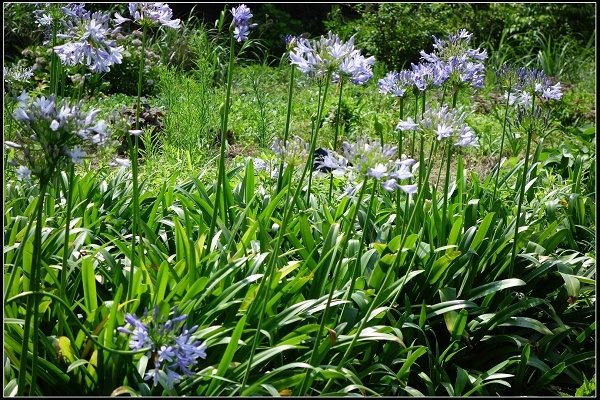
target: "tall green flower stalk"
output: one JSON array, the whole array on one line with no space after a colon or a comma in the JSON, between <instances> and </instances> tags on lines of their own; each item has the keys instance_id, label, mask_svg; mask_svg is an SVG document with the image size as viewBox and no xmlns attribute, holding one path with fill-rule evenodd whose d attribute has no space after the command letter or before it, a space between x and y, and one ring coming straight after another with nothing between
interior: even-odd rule
<instances>
[{"instance_id":1,"label":"tall green flower stalk","mask_svg":"<svg viewBox=\"0 0 600 400\"><path fill-rule=\"evenodd\" d=\"M442 212L441 233L440 237L438 239L438 245L442 246L446 240L446 227L448 220L447 212L448 202L448 198L450 182L450 171L452 155L454 144L449 140L447 140L446 147L446 159L445 182L443 200ZM452 104L452 108L456 110L456 105L459 91L456 87L453 94Z\"/></svg>"},{"instance_id":2,"label":"tall green flower stalk","mask_svg":"<svg viewBox=\"0 0 600 400\"><path fill-rule=\"evenodd\" d=\"M142 132L140 128L141 94L145 60L145 51L147 43L147 24L142 24L142 37L141 56L139 65L135 121L135 131L131 131L128 140L132 171L132 184L133 188L132 199L132 219L131 242L130 275L128 281L127 299L133 298L133 290L134 274L136 269L137 253L136 248L137 244L138 230L140 222L139 203L138 166L138 137Z\"/></svg>"},{"instance_id":3,"label":"tall green flower stalk","mask_svg":"<svg viewBox=\"0 0 600 400\"><path fill-rule=\"evenodd\" d=\"M216 185L216 192L208 238L212 238L215 231L217 218L220 210L224 222L227 226L227 215L228 211L227 202L227 196L222 193L226 190L224 186L229 184L226 178L225 172L226 142L227 138L226 135L228 122L228 118L231 99L231 91L234 61L235 40L233 35L231 35L230 42L230 53L227 74L226 99L224 105L221 106L221 120L220 147L219 164Z\"/></svg>"},{"instance_id":4,"label":"tall green flower stalk","mask_svg":"<svg viewBox=\"0 0 600 400\"><path fill-rule=\"evenodd\" d=\"M138 74L138 80L136 105L135 130L130 130L128 143L131 160L133 193L132 202L132 231L130 275L128 280L127 297L130 300L133 296L133 279L136 267L136 260L137 256L136 245L139 226L141 225L140 214L138 174L138 136L142 134L140 127L141 97L142 86L145 62L145 54L147 43L148 29L152 27L163 26L177 30L180 26L180 19L172 19L172 11L168 5L164 3L129 3L128 7L129 13L135 22L142 27L142 38L141 55ZM140 250L140 266L144 267L144 252ZM117 25L130 20L119 15ZM132 307L137 303L133 302ZM141 239L139 244L141 247Z\"/></svg>"},{"instance_id":5,"label":"tall green flower stalk","mask_svg":"<svg viewBox=\"0 0 600 400\"><path fill-rule=\"evenodd\" d=\"M529 163L529 157L533 132L534 131L532 121L530 120L526 127L527 133L527 142L524 161L523 173L520 182L520 188L515 188L515 190L519 190L519 195L517 205L517 212L515 222L515 227L513 243L511 255L511 260L509 268L509 276L512 277L514 272L514 266L516 258L518 237L521 217L521 211L527 182ZM534 118L535 106L535 91L532 95L531 106L531 113L530 118Z\"/></svg>"},{"instance_id":6,"label":"tall green flower stalk","mask_svg":"<svg viewBox=\"0 0 600 400\"><path fill-rule=\"evenodd\" d=\"M425 138L422 132L421 132L419 140L419 151L418 186L420 191L428 182L423 180L426 173L426 168L424 162L424 146ZM426 92L425 89L422 93L421 118L422 120L424 115L426 106ZM415 207L422 209L424 202L425 198L420 196L421 200L421 204L417 203L416 202ZM431 165L433 164L431 155L426 161ZM434 145L430 145L430 149L432 149ZM413 130L413 138L415 132ZM434 154L432 151L430 154ZM415 123L417 120L415 118ZM418 111L415 111L416 114Z\"/></svg>"},{"instance_id":7,"label":"tall green flower stalk","mask_svg":"<svg viewBox=\"0 0 600 400\"><path fill-rule=\"evenodd\" d=\"M65 233L63 247L62 267L59 272L60 290L60 297L66 301L67 297L66 289L67 285L67 277L69 269L68 264L69 257L71 253L69 244L72 207L73 199L72 201L75 173L74 164L70 164L66 173L67 175L67 183L65 189L66 204L65 227ZM59 334L62 334L65 330L69 330L65 315L61 312L59 315Z\"/></svg>"},{"instance_id":8,"label":"tall green flower stalk","mask_svg":"<svg viewBox=\"0 0 600 400\"><path fill-rule=\"evenodd\" d=\"M283 135L283 146L286 146L289 136L290 126L291 122L292 100L293 96L294 80L295 71L296 67L294 65L290 65L290 76L288 90L287 112L286 115L286 122ZM280 163L278 174L277 188L276 193L280 193L283 180L283 163Z\"/></svg>"},{"instance_id":9,"label":"tall green flower stalk","mask_svg":"<svg viewBox=\"0 0 600 400\"><path fill-rule=\"evenodd\" d=\"M513 84L513 77L511 73L506 74L507 86L505 106L503 120L503 124L501 141L499 153L498 162L496 168L496 173L491 205L493 208L496 198L502 158L504 148L504 144L506 135L506 129L508 116L510 96Z\"/></svg>"},{"instance_id":10,"label":"tall green flower stalk","mask_svg":"<svg viewBox=\"0 0 600 400\"><path fill-rule=\"evenodd\" d=\"M424 136L420 134L419 156L419 160L423 162L424 150ZM425 112L426 106L426 91L423 91L422 93L421 116L421 120L423 117ZM419 186L420 188L423 182L422 180L425 169L425 165L420 163L419 166ZM416 123L417 119L415 119ZM427 161L431 162L431 160Z\"/></svg>"},{"instance_id":11,"label":"tall green flower stalk","mask_svg":"<svg viewBox=\"0 0 600 400\"><path fill-rule=\"evenodd\" d=\"M220 210L225 226L228 226L230 199L232 196L230 187L225 172L225 155L227 135L228 118L231 100L231 90L234 62L235 41L241 42L247 40L251 28L255 28L256 24L251 24L250 21L253 15L248 7L243 4L238 7L230 10L233 20L229 27L230 33L230 48L229 61L227 73L227 84L225 104L221 105L220 110L221 115L220 150L219 168L216 185L216 192L208 238L212 238L216 227L217 218Z\"/></svg>"},{"instance_id":12,"label":"tall green flower stalk","mask_svg":"<svg viewBox=\"0 0 600 400\"><path fill-rule=\"evenodd\" d=\"M315 128L312 133L306 161L295 191L290 202L287 201L287 193L285 203L286 207L282 223L278 231L277 240L266 271L257 290L256 298L248 312L248 316L252 314L254 310L254 306L259 307L259 313L256 331L253 340L248 360L248 364L245 372L240 391L242 395L249 376L252 363L261 333L262 322L266 308L270 286L275 264L279 256L279 252L284 232L286 232L288 223L293 209L302 189L305 177L313 165L311 155L314 154L318 129ZM320 115L326 95L330 80L328 76L326 80L323 96L319 96L318 114ZM291 169L284 181L292 183L291 174ZM307 191L308 195L310 195L310 190Z\"/></svg>"},{"instance_id":13,"label":"tall green flower stalk","mask_svg":"<svg viewBox=\"0 0 600 400\"><path fill-rule=\"evenodd\" d=\"M397 236L400 232L401 223L400 222L401 193L398 191L396 194L396 222L395 233ZM399 129L397 131L398 155L398 159L402 159L403 141L403 131ZM400 97L399 102L400 100L399 111L399 117L402 121L404 117L404 97ZM405 211L404 218L406 218L406 212L408 205L408 195L406 198ZM409 156L413 156L412 154Z\"/></svg>"},{"instance_id":14,"label":"tall green flower stalk","mask_svg":"<svg viewBox=\"0 0 600 400\"><path fill-rule=\"evenodd\" d=\"M333 151L337 151L338 138L339 132L340 120L341 108L342 96L344 83L344 79L340 77L338 88L339 86L339 95L338 100L336 120L334 134ZM330 176L329 188L328 193L328 200L330 203L333 187L333 173Z\"/></svg>"},{"instance_id":15,"label":"tall green flower stalk","mask_svg":"<svg viewBox=\"0 0 600 400\"><path fill-rule=\"evenodd\" d=\"M309 166L311 166L311 171L308 176L307 199L307 204L310 204L310 200L312 181L312 166L314 161L313 156L316 149L316 143L321 124L320 123L329 86L330 86L331 76L331 71L326 76L324 82L325 83L319 82L319 94L317 115L311 131L310 148L310 152L307 158L305 170Z\"/></svg>"}]
</instances>

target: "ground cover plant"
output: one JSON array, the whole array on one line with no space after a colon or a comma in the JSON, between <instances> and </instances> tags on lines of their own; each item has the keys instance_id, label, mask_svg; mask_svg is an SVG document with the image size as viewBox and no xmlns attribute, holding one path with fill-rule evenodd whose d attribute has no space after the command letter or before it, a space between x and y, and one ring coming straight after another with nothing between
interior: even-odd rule
<instances>
[{"instance_id":1,"label":"ground cover plant","mask_svg":"<svg viewBox=\"0 0 600 400\"><path fill-rule=\"evenodd\" d=\"M517 32L540 44L529 52L515 50L504 35L494 46L462 27L428 37L430 42L402 60L379 61L351 27L315 35L289 31L281 40L282 54L271 54L257 33L274 40L246 5L225 6L214 24L176 15L164 2L106 5L49 3L33 5L3 5L18 37L17 21L35 20L34 42L4 62L4 318L4 395L173 396L468 396L537 395L592 396L595 392L595 216L595 42L548 36L546 31ZM377 12L363 19L370 25Z\"/></svg>"}]
</instances>

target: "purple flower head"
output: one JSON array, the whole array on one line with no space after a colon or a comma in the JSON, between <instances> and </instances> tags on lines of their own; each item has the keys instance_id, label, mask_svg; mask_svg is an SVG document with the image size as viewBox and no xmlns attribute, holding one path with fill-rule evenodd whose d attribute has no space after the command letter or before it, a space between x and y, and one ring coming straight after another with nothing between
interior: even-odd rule
<instances>
[{"instance_id":1,"label":"purple flower head","mask_svg":"<svg viewBox=\"0 0 600 400\"><path fill-rule=\"evenodd\" d=\"M341 78L346 77L354 84L364 84L373 76L372 67L375 61L374 57L364 57L354 46L354 36L345 42L341 40L339 36L329 31L327 37L321 36L319 40L310 40L300 37L296 41L296 45L290 52L290 60L291 64L296 65L301 72L313 78L321 79L331 73L334 83Z\"/></svg>"},{"instance_id":2,"label":"purple flower head","mask_svg":"<svg viewBox=\"0 0 600 400\"><path fill-rule=\"evenodd\" d=\"M562 96L562 88L560 83L553 84L543 71L524 68L519 68L515 70L507 66L503 66L499 74L500 77L507 76L510 78L503 78L514 80L513 85L504 85L511 91L506 91L504 96L508 101L509 106L516 105L518 112L522 115L531 114L538 111L530 110L534 102L534 96L540 101L535 101L536 105L548 104L550 100L560 100Z\"/></svg>"},{"instance_id":3,"label":"purple flower head","mask_svg":"<svg viewBox=\"0 0 600 400\"><path fill-rule=\"evenodd\" d=\"M348 57L344 58L339 67L339 71L333 73L333 82L338 82L340 75L346 75L353 84L361 85L365 83L373 76L372 67L375 61L373 56L366 58L357 51L355 51Z\"/></svg>"},{"instance_id":4,"label":"purple flower head","mask_svg":"<svg viewBox=\"0 0 600 400\"><path fill-rule=\"evenodd\" d=\"M121 63L124 48L118 45L113 38L118 32L119 28L113 28L109 27L110 14L99 12L91 13L85 10L84 5L72 5L62 8L67 17L63 24L65 31L56 36L66 42L53 48L55 52L64 65L86 65L93 72L109 72L112 65Z\"/></svg>"},{"instance_id":5,"label":"purple flower head","mask_svg":"<svg viewBox=\"0 0 600 400\"><path fill-rule=\"evenodd\" d=\"M405 121L400 121L396 127L397 130L406 131L414 131L420 125L415 124L415 121L410 117Z\"/></svg>"},{"instance_id":6,"label":"purple flower head","mask_svg":"<svg viewBox=\"0 0 600 400\"><path fill-rule=\"evenodd\" d=\"M286 164L293 166L302 165L307 159L310 149L310 145L300 137L295 136L282 145L278 139L275 139L271 148L280 159Z\"/></svg>"},{"instance_id":7,"label":"purple flower head","mask_svg":"<svg viewBox=\"0 0 600 400\"><path fill-rule=\"evenodd\" d=\"M429 64L420 63L416 65L411 63L411 75L413 82L415 88L422 92L426 90L433 80L433 66Z\"/></svg>"},{"instance_id":8,"label":"purple flower head","mask_svg":"<svg viewBox=\"0 0 600 400\"><path fill-rule=\"evenodd\" d=\"M379 88L379 92L383 94L390 94L395 97L403 97L405 94L409 85L410 85L408 81L403 78L406 74L402 74L398 72L393 72L386 73L386 76L378 81ZM402 72L408 72L407 70Z\"/></svg>"},{"instance_id":9,"label":"purple flower head","mask_svg":"<svg viewBox=\"0 0 600 400\"><path fill-rule=\"evenodd\" d=\"M237 26L250 24L250 21L253 16L250 9L244 4L241 4L238 8L234 7L230 10L233 17L234 23Z\"/></svg>"},{"instance_id":10,"label":"purple flower head","mask_svg":"<svg viewBox=\"0 0 600 400\"><path fill-rule=\"evenodd\" d=\"M456 146L475 146L477 142L477 137L473 131L465 122L466 114L459 109L449 109L448 105L437 109L429 108L425 111L421 120L416 124L409 119L409 121L402 121L398 124L397 129L405 129L410 128L415 130L422 135L431 136L436 136L437 141L447 140L453 137L457 137Z\"/></svg>"},{"instance_id":11,"label":"purple flower head","mask_svg":"<svg viewBox=\"0 0 600 400\"><path fill-rule=\"evenodd\" d=\"M180 28L180 19L172 19L173 13L170 7L165 3L129 3L128 7L129 13L133 18L134 21L141 25L156 26L163 26L175 29ZM117 25L130 20L117 13L115 16Z\"/></svg>"},{"instance_id":12,"label":"purple flower head","mask_svg":"<svg viewBox=\"0 0 600 400\"><path fill-rule=\"evenodd\" d=\"M296 45L297 37L293 35L284 35L283 38L285 44L288 51L291 51Z\"/></svg>"},{"instance_id":13,"label":"purple flower head","mask_svg":"<svg viewBox=\"0 0 600 400\"><path fill-rule=\"evenodd\" d=\"M395 179L390 179L388 180L382 184L382 187L387 191L394 191L397 187L398 186Z\"/></svg>"},{"instance_id":14,"label":"purple flower head","mask_svg":"<svg viewBox=\"0 0 600 400\"><path fill-rule=\"evenodd\" d=\"M15 64L8 68L4 66L3 71L4 81L9 84L22 83L28 83L33 76L33 67L23 67Z\"/></svg>"},{"instance_id":15,"label":"purple flower head","mask_svg":"<svg viewBox=\"0 0 600 400\"><path fill-rule=\"evenodd\" d=\"M451 35L446 39L439 39L433 35L434 45L434 51L430 54L421 51L421 59L432 67L432 81L434 85L439 86L448 81L452 81L455 84L469 85L476 88L482 88L486 71L483 62L487 57L486 50L474 49L470 48L469 45L472 35L462 28L457 34Z\"/></svg>"},{"instance_id":16,"label":"purple flower head","mask_svg":"<svg viewBox=\"0 0 600 400\"><path fill-rule=\"evenodd\" d=\"M81 164L83 160L83 158L87 155L85 151L82 150L79 146L75 146L73 149L68 151L68 154L74 164Z\"/></svg>"},{"instance_id":17,"label":"purple flower head","mask_svg":"<svg viewBox=\"0 0 600 400\"><path fill-rule=\"evenodd\" d=\"M31 97L27 92L22 92L13 115L18 124L16 134L15 142L19 147L14 154L17 164L26 166L31 170L33 175L42 180L50 179L56 171L71 163L81 163L84 157L91 152L99 145L107 143L110 136L110 128L103 120L96 121L97 111L93 110L83 111L83 102L73 104L67 98L58 102L55 95L35 97ZM101 133L103 137L102 143L94 141L88 133L95 130L95 134Z\"/></svg>"},{"instance_id":18,"label":"purple flower head","mask_svg":"<svg viewBox=\"0 0 600 400\"><path fill-rule=\"evenodd\" d=\"M230 10L233 17L234 37L239 42L247 40L248 36L250 32L250 28L254 28L258 25L250 22L253 15L250 10L245 4L241 4L238 8L234 7Z\"/></svg>"},{"instance_id":19,"label":"purple flower head","mask_svg":"<svg viewBox=\"0 0 600 400\"><path fill-rule=\"evenodd\" d=\"M118 331L131 335L130 348L138 350L146 347L150 349L147 355L155 364L146 372L144 380L152 380L154 386L159 385L171 390L175 383L179 382L183 374L192 375L192 368L202 359L206 358L206 345L199 341L195 341L192 336L198 328L197 324L189 329L184 327L187 315L178 315L177 307L174 309L172 318L167 318L161 315L159 308L155 307L150 317L145 310L143 321L127 313L125 321L134 328L133 331L127 328L118 328Z\"/></svg>"},{"instance_id":20,"label":"purple flower head","mask_svg":"<svg viewBox=\"0 0 600 400\"><path fill-rule=\"evenodd\" d=\"M456 146L465 147L477 147L479 146L478 142L478 138L475 134L471 127L464 125L460 133L459 140L455 144Z\"/></svg>"},{"instance_id":21,"label":"purple flower head","mask_svg":"<svg viewBox=\"0 0 600 400\"><path fill-rule=\"evenodd\" d=\"M396 159L397 155L397 148L392 146L387 145L381 146L380 141L372 141L369 139L358 139L356 143L351 143L345 142L343 145L344 157L348 160L346 165L353 165L344 169L348 172L350 182L354 180L354 173L357 174L358 182L363 181L369 178L373 178L380 181L384 190L390 191L402 188L397 182L403 180L410 179L414 176L408 169L415 161L411 159ZM356 191L356 187L348 189L347 194L351 195Z\"/></svg>"}]
</instances>

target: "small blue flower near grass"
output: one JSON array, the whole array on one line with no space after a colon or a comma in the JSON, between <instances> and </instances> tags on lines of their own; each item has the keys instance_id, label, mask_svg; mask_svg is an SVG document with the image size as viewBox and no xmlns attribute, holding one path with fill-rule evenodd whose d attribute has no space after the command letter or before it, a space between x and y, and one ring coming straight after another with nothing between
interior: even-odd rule
<instances>
[{"instance_id":1,"label":"small blue flower near grass","mask_svg":"<svg viewBox=\"0 0 600 400\"><path fill-rule=\"evenodd\" d=\"M167 390L172 390L175 383L179 382L184 375L189 376L193 375L192 368L202 359L206 359L206 344L191 337L198 328L197 324L189 329L185 327L186 314L178 315L176 306L171 318L166 319L160 314L159 308L155 307L152 315L148 317L147 310L141 318L128 313L125 317L126 326L117 328L118 331L130 335L129 346L131 350L141 350L145 348L150 350L145 354L153 361L153 367L144 376L144 380L152 380L154 386L160 385Z\"/></svg>"}]
</instances>

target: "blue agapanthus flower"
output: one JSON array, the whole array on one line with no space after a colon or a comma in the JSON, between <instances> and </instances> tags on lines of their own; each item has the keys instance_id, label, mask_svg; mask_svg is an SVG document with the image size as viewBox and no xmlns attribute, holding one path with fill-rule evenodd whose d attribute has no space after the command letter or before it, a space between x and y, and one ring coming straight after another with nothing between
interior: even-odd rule
<instances>
[{"instance_id":1,"label":"blue agapanthus flower","mask_svg":"<svg viewBox=\"0 0 600 400\"><path fill-rule=\"evenodd\" d=\"M129 3L128 8L129 13L133 19L133 21L140 25L155 26L163 26L175 29L180 28L180 19L172 19L173 13L170 7L165 3L157 3ZM118 13L115 13L115 17L117 24L120 24L127 21L131 21L131 19L125 18Z\"/></svg>"},{"instance_id":2,"label":"blue agapanthus flower","mask_svg":"<svg viewBox=\"0 0 600 400\"><path fill-rule=\"evenodd\" d=\"M188 329L184 326L187 315L177 315L177 308L173 311L173 316L165 320L159 313L159 308L155 307L152 316L148 316L146 310L143 317L139 318L131 314L126 314L125 318L126 326L117 328L119 332L130 334L129 349L136 350L148 349L147 356L153 361L153 367L145 373L144 380L152 380L154 386L160 385L167 389L172 389L175 383L179 382L184 375L193 376L192 368L202 359L206 359L206 344L191 337L199 327L196 325Z\"/></svg>"},{"instance_id":3,"label":"blue agapanthus flower","mask_svg":"<svg viewBox=\"0 0 600 400\"><path fill-rule=\"evenodd\" d=\"M66 65L85 65L93 72L108 72L113 64L121 64L124 50L123 46L118 46L114 37L119 29L110 27L111 19L109 13L96 12L92 13L88 11L81 5L70 5L62 8L65 18L62 22L63 31L56 35L58 39L66 41L62 44L54 47L54 51L58 56L62 63Z\"/></svg>"},{"instance_id":4,"label":"blue agapanthus flower","mask_svg":"<svg viewBox=\"0 0 600 400\"><path fill-rule=\"evenodd\" d=\"M322 78L331 73L333 82L337 82L340 78L347 77L352 83L361 85L365 83L373 76L372 67L375 61L374 57L364 57L359 50L354 47L354 36L347 41L343 41L340 37L330 31L327 36L321 36L319 40L310 40L300 37L296 38L295 47L291 50L289 55L291 64L296 65L301 72L315 78Z\"/></svg>"},{"instance_id":5,"label":"blue agapanthus flower","mask_svg":"<svg viewBox=\"0 0 600 400\"><path fill-rule=\"evenodd\" d=\"M234 7L230 10L233 17L234 33L235 39L239 42L247 40L250 32L250 28L254 28L258 25L251 23L251 19L253 15L250 10L245 4L241 4L238 8Z\"/></svg>"}]
</instances>

